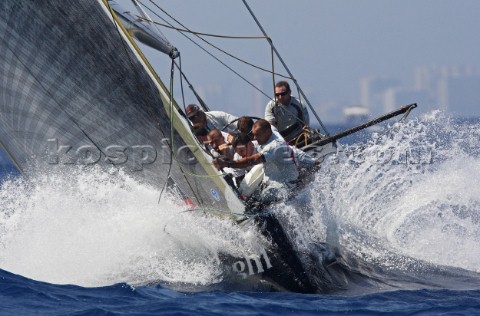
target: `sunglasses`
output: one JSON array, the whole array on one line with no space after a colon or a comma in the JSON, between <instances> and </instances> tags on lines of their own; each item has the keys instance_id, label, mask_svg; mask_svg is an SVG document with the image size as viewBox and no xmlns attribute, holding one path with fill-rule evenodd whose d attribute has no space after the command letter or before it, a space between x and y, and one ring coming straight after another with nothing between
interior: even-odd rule
<instances>
[{"instance_id":1,"label":"sunglasses","mask_svg":"<svg viewBox=\"0 0 480 316\"><path fill-rule=\"evenodd\" d=\"M277 97L282 96L286 96L289 92L289 90L285 90L285 91L279 93L275 93L276 98Z\"/></svg>"}]
</instances>

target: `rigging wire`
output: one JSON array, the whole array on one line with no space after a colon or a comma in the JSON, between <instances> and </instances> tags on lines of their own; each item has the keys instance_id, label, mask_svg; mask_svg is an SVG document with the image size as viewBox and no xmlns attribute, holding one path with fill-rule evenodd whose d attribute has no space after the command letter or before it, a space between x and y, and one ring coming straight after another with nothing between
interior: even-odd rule
<instances>
[{"instance_id":1,"label":"rigging wire","mask_svg":"<svg viewBox=\"0 0 480 316\"><path fill-rule=\"evenodd\" d=\"M187 29L183 29L172 26L155 21L139 16L137 16L138 18L147 22L162 26L168 28L176 30L180 32L189 33L199 36L204 36L221 38L234 39L261 39L270 38L267 36L239 36L221 35L217 34L207 33L198 32ZM236 58L238 57L232 56ZM242 59L237 59L240 60Z\"/></svg>"},{"instance_id":2,"label":"rigging wire","mask_svg":"<svg viewBox=\"0 0 480 316\"><path fill-rule=\"evenodd\" d=\"M173 124L173 99L174 98L170 97L169 108L170 114L169 112L170 122L170 139L171 144L170 157L168 169L166 178L167 180L162 188L162 189L159 195L158 203L160 203L163 194L168 184L168 180L170 176L172 168L173 162L173 139L174 135ZM174 63L174 59L172 59L171 67L170 72L170 96L173 96L173 91Z\"/></svg>"},{"instance_id":3,"label":"rigging wire","mask_svg":"<svg viewBox=\"0 0 480 316\"><path fill-rule=\"evenodd\" d=\"M165 183L161 191L159 196L158 203L160 203L163 193L166 188L168 184L168 180L171 172L173 159L172 160L173 152L173 136L174 138L173 129L173 82L174 70L175 58L171 54L170 56L172 59L171 71L170 86L170 95L169 99L170 103L170 120L171 126L170 130L171 134L171 144L168 144L170 148L170 161L166 179ZM179 161L177 161L179 164L179 168L183 175L187 184L190 188L191 191L197 200L198 204L203 204L203 200L201 196L197 195L189 180L185 174L183 170ZM137 1L133 0L133 2L139 11L143 14L149 18L147 14L143 10L140 5L138 5ZM132 67L135 70L133 63L130 57L127 52L127 56L129 56L129 60ZM164 132L159 123L158 125L163 135L166 135L165 130ZM113 16L113 12L110 6L109 6L112 16L116 26L115 18ZM125 51L127 51L126 44L122 41ZM160 30L155 26L160 34L164 37ZM117 31L120 35L120 31L117 25ZM182 97L183 95L183 85L181 81L182 89ZM147 104L149 101L144 99ZM179 58L181 63L181 56L180 58ZM184 96L183 99L184 102Z\"/></svg>"},{"instance_id":4,"label":"rigging wire","mask_svg":"<svg viewBox=\"0 0 480 316\"><path fill-rule=\"evenodd\" d=\"M196 32L189 29L163 9L153 2L153 0L150 0L151 3L169 17L184 28L184 29L177 28L161 17L154 11L143 3L139 2L159 18L168 24L159 23L148 19L142 18L144 20L165 27L174 29L178 31L205 52L239 77L270 100L272 99L271 97L250 82L226 64L183 33L190 33L196 36L201 40L230 57L258 69L272 74L273 88L273 92L275 85L275 75L292 80L297 88L297 94L300 102L302 102L302 96L327 136L329 136L329 132L323 123L296 80L276 49L271 38L267 34L245 0L243 1L248 10L264 35L263 37L241 36L228 36ZM227 38L263 38L267 40L271 48L272 70L270 71L247 62L231 54L207 41L199 35ZM276 55L290 76L286 76L275 72L274 62L275 58L273 57Z\"/></svg>"},{"instance_id":5,"label":"rigging wire","mask_svg":"<svg viewBox=\"0 0 480 316\"><path fill-rule=\"evenodd\" d=\"M215 175L202 175L193 173L185 172L182 167L184 164L179 160L175 157L177 156L173 154L174 143L173 116L173 93L174 65L179 68L182 75L186 79L197 98L204 106L204 108L208 110L208 108L200 97L194 90L192 85L190 84L181 70L181 55L178 54L180 62L180 68L175 61L175 57L170 56L172 59L171 69L170 84L170 94L169 98L170 110L170 119L171 127L170 131L171 135L171 144L169 144L171 157L170 164L172 163L172 156L177 161L180 170L185 177L188 184L194 193L192 186L186 177L186 175L194 176L204 178L213 178L226 175L226 173ZM147 22L151 22L151 20L138 3L139 3L145 6L144 4L137 0L132 0L137 7L148 19L144 18ZM181 81L182 93L183 106L185 112L185 102L183 86L183 81ZM157 30L164 38L164 35L157 29ZM167 134L162 130L163 134ZM154 12L153 11L147 7L150 11ZM170 170L168 174L170 174ZM168 176L167 179L168 182Z\"/></svg>"},{"instance_id":6,"label":"rigging wire","mask_svg":"<svg viewBox=\"0 0 480 316\"><path fill-rule=\"evenodd\" d=\"M181 29L177 28L163 18L148 6L143 3L139 0L135 0L137 1L151 12L157 17L170 25L159 23L143 17L137 16L145 21L174 29L178 31L189 40L223 65L232 71L257 90L271 100L270 96L269 96L255 86L231 68L201 46L184 34L182 32L188 32L193 34L206 43L223 52L231 57L246 63L256 68L258 68L272 74L274 79L275 74L285 78L295 80L294 78L281 75L274 72L274 56L275 48L271 39L271 38L266 35L254 38L264 38L268 40L270 44L272 67L272 71L263 69L239 59L210 43L198 35L199 34L226 38L229 36L225 36L196 32L192 31L151 0L150 1L153 5L185 29ZM204 104L204 108L209 108L202 101L195 91L190 83L190 87L200 103ZM189 173L185 173L193 176L204 177L213 177L211 176L206 176ZM180 68L181 77L182 76L188 81L188 80ZM226 174L224 173L215 176L223 176ZM275 81L273 78L273 86L275 85ZM232 38L241 38L239 37L229 37ZM240 37L244 39L249 37ZM177 162L181 164L181 162L177 160ZM184 110L185 108L185 100L184 103ZM182 93L183 95L183 88Z\"/></svg>"},{"instance_id":7,"label":"rigging wire","mask_svg":"<svg viewBox=\"0 0 480 316\"><path fill-rule=\"evenodd\" d=\"M172 59L172 60L179 71L180 73L180 84L181 90L182 102L184 113L186 113L186 106L184 90L183 83L183 79L184 75L182 71L182 65L181 54L179 57L179 64L176 63L174 59ZM190 84L186 78L184 79Z\"/></svg>"},{"instance_id":8,"label":"rigging wire","mask_svg":"<svg viewBox=\"0 0 480 316\"><path fill-rule=\"evenodd\" d=\"M198 47L237 76L253 88L259 92L263 95L269 100L272 98L266 93L257 87L247 79L224 62L210 52L192 39L186 35L180 32L181 34ZM201 40L211 46L227 55L244 63L258 69L266 72L271 73L271 71L262 68L242 60L227 52L212 44L201 37L196 36ZM140 3L157 17L170 25L172 25L153 10L144 4L140 0L139 3ZM178 21L166 12L156 4L150 0L153 4L155 6L176 22L186 29L189 30L182 23ZM281 74L277 74L277 75L287 79L291 79L291 77L288 77Z\"/></svg>"},{"instance_id":9,"label":"rigging wire","mask_svg":"<svg viewBox=\"0 0 480 316\"><path fill-rule=\"evenodd\" d=\"M253 64L238 57L222 49L206 40L200 36L196 35L202 41L223 53L232 58L238 61L246 64L252 67L271 74L272 71ZM184 32L195 33L188 28L155 3L153 0L149 0L154 6L160 10L170 18L185 29ZM143 4L145 7L170 26L171 28L176 29L173 25L161 17L155 12L147 6ZM291 76L287 76L279 73L277 73L278 76L288 79L292 79ZM266 38L270 38L265 33L264 36L250 37L253 38L260 38L258 39ZM213 34L209 36L223 37L228 38L228 36L214 35ZM243 38L239 37L229 36L229 38ZM140 0L137 1L141 3ZM192 41L191 39L187 37L189 39ZM245 38L247 37L242 37Z\"/></svg>"},{"instance_id":10,"label":"rigging wire","mask_svg":"<svg viewBox=\"0 0 480 316\"><path fill-rule=\"evenodd\" d=\"M185 176L185 172L182 170L182 166L181 162L177 160L179 164L179 168L184 175L187 184L190 188L197 201L197 203L201 205L204 203L202 198L196 193L191 184L189 179ZM122 45L128 57L131 67L134 71L134 72L138 77L138 72L129 53L129 49L127 47L125 41L121 40ZM112 16L117 33L121 36L120 26L118 25L116 20L114 16L113 10L109 4L108 8ZM173 136L171 143L167 143L170 150L170 154L173 154L174 150L173 141ZM168 134L162 128L161 124L157 124L163 136ZM172 94L169 96L171 107L170 109L173 111L173 95ZM142 92L139 94L143 96L144 103L149 104L149 101ZM168 176L165 181L164 188L168 185ZM160 202L161 197L164 190L161 191L158 202ZM173 121L171 121L171 129L173 129ZM168 174L170 174L171 165L170 165ZM144 89L142 85L140 85L140 89ZM169 163L172 164L172 158ZM207 176L208 177L216 177L214 176ZM189 174L193 176L195 174ZM197 176L203 176L202 174ZM173 118L173 116L170 117Z\"/></svg>"},{"instance_id":11,"label":"rigging wire","mask_svg":"<svg viewBox=\"0 0 480 316\"><path fill-rule=\"evenodd\" d=\"M328 131L323 123L317 114L313 107L300 87L297 81L280 55L274 46L272 41L267 39L279 60L281 62L285 69L288 73L290 75L291 79L295 84L299 93L299 96L302 95L306 102L309 107L326 134L326 136L330 136L329 135ZM242 0L245 6L249 12L259 28L264 35L267 36L267 34L249 6L246 1L247 0Z\"/></svg>"},{"instance_id":12,"label":"rigging wire","mask_svg":"<svg viewBox=\"0 0 480 316\"><path fill-rule=\"evenodd\" d=\"M187 177L187 175L198 177L209 178L213 178L219 176L223 176L226 174L216 175L203 175L186 172L183 168L183 164L176 156L173 149L175 148L174 143L174 123L173 118L174 110L173 97L170 97L169 104L170 130L170 154L169 167L167 173L166 181L159 195L158 203L160 203L164 192L168 185L168 180L170 176L174 159L177 162L178 166L188 185L195 196L199 204L203 204L202 196L197 195L192 185ZM171 68L170 73L170 92L169 90L170 96L173 96L174 80L174 67L176 64L174 58L172 58ZM182 97L184 102L183 84L181 82L182 90ZM181 63L181 56L180 59L180 65Z\"/></svg>"},{"instance_id":13,"label":"rigging wire","mask_svg":"<svg viewBox=\"0 0 480 316\"><path fill-rule=\"evenodd\" d=\"M185 113L186 111L185 103L186 105L183 87L183 78L188 84L190 89L191 89L197 100L205 111L210 111L209 107L207 105L196 91L182 70L181 61L181 55L180 58L180 64L175 63L175 65L180 72L180 79L183 104L183 109Z\"/></svg>"}]
</instances>

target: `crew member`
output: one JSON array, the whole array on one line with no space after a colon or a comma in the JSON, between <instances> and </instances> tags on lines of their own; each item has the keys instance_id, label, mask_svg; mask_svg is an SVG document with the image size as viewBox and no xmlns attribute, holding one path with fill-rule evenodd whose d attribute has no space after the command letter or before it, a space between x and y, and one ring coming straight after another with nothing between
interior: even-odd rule
<instances>
[{"instance_id":1,"label":"crew member","mask_svg":"<svg viewBox=\"0 0 480 316\"><path fill-rule=\"evenodd\" d=\"M319 160L312 157L300 149L292 145L291 147L293 151L295 160L301 173L307 173L317 169L320 163ZM252 118L243 116L237 120L238 137L243 140L247 141L253 139L252 132L252 127L254 123ZM283 139L274 126L271 126L272 131L278 138ZM258 142L253 141L254 146L258 146Z\"/></svg>"},{"instance_id":2,"label":"crew member","mask_svg":"<svg viewBox=\"0 0 480 316\"><path fill-rule=\"evenodd\" d=\"M227 142L229 135L217 129L213 129L208 133L207 138L208 142L212 149L211 153L213 157L223 157L232 160L234 157L234 153L233 149Z\"/></svg>"},{"instance_id":3,"label":"crew member","mask_svg":"<svg viewBox=\"0 0 480 316\"><path fill-rule=\"evenodd\" d=\"M275 84L275 100L270 101L267 105L265 111L265 120L269 121L272 125L276 127L285 140L290 143L294 142L301 133L309 127L309 114L306 107L296 98L291 96L291 90L287 81L280 81Z\"/></svg>"},{"instance_id":4,"label":"crew member","mask_svg":"<svg viewBox=\"0 0 480 316\"><path fill-rule=\"evenodd\" d=\"M257 142L244 137L240 137L240 134L237 134L233 139L231 144L233 148L234 152L233 160L238 160L252 155L258 152L253 142ZM235 181L237 187L240 187L240 184L244 178L246 173L250 171L253 167L248 167L246 168L239 168L233 169L235 173L233 173Z\"/></svg>"},{"instance_id":5,"label":"crew member","mask_svg":"<svg viewBox=\"0 0 480 316\"><path fill-rule=\"evenodd\" d=\"M252 130L252 135L259 145L259 152L250 156L235 161L220 159L213 160L214 165L221 168L225 167L234 168L245 168L264 163L264 174L261 186L261 191L257 191L258 195L257 199L265 203L276 200L281 189L289 188L293 182L297 180L299 175L291 147L282 139L273 133L271 126L268 121L261 119L254 123Z\"/></svg>"},{"instance_id":6,"label":"crew member","mask_svg":"<svg viewBox=\"0 0 480 316\"><path fill-rule=\"evenodd\" d=\"M187 106L185 111L188 119L190 120L197 135L203 133L205 136L211 129L217 129L222 130L223 127L227 125L238 118L226 112L220 111L210 111L204 112L197 104L191 104ZM233 132L235 126L228 126L226 132ZM199 130L204 129L204 132Z\"/></svg>"}]
</instances>

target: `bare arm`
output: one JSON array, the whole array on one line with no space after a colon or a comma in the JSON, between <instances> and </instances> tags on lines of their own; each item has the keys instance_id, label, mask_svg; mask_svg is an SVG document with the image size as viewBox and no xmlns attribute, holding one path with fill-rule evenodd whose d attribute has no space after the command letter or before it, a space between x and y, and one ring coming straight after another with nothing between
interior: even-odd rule
<instances>
[{"instance_id":1,"label":"bare arm","mask_svg":"<svg viewBox=\"0 0 480 316\"><path fill-rule=\"evenodd\" d=\"M221 145L218 148L221 154L228 158L229 160L233 160L233 149L227 144L225 143Z\"/></svg>"},{"instance_id":2,"label":"bare arm","mask_svg":"<svg viewBox=\"0 0 480 316\"><path fill-rule=\"evenodd\" d=\"M233 161L228 160L218 159L213 160L213 164L218 168L222 168L226 167L233 168L244 168L262 163L265 161L264 156L260 153L256 153L256 154Z\"/></svg>"}]
</instances>

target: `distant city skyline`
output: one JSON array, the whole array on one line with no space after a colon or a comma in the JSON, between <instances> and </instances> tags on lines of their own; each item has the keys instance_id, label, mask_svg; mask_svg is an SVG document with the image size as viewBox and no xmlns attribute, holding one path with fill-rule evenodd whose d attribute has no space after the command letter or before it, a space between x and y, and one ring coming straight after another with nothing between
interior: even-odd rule
<instances>
[{"instance_id":1,"label":"distant city skyline","mask_svg":"<svg viewBox=\"0 0 480 316\"><path fill-rule=\"evenodd\" d=\"M442 65L419 66L411 70L411 79L406 84L398 78L375 75L371 75L361 78L358 83L357 97L351 101L337 100L330 100L326 102L318 101L307 95L313 91L304 91L323 121L330 123L342 123L345 119L345 109L352 107L365 107L368 111L368 116L377 116L391 111L403 105L418 103L419 107L415 113L425 113L435 110L445 111L459 117L479 116L480 112L474 109L480 105L480 75L472 64L450 66ZM235 98L236 91L229 90L227 85L217 84L219 85L198 86L197 91L202 97L210 100L210 105L227 104L227 100ZM262 117L267 98L259 92L253 89L249 92L251 101L247 103L247 108L236 109L230 108L231 113L243 116L245 109L250 115ZM262 91L270 91L273 84L271 77L257 77L252 80ZM293 87L293 95L298 95Z\"/></svg>"},{"instance_id":2,"label":"distant city skyline","mask_svg":"<svg viewBox=\"0 0 480 316\"><path fill-rule=\"evenodd\" d=\"M423 104L430 97L419 91L415 81L415 69L438 67L454 68L471 65L477 73L480 68L480 39L476 31L480 28L480 0L366 0L361 2L320 0L316 1L299 0L295 2L280 0L274 2L266 1L248 1L250 6L298 81L317 112L324 122L341 122L345 106L362 104L361 81L368 77L389 78L399 81L396 91L390 89L374 107L383 108L390 104L407 99L419 103L419 111L424 107L430 109L435 107L433 103ZM180 50L182 58L182 68L209 106L215 109L222 109L236 115L249 114L261 117L268 99L257 92L242 80L235 76L176 31L160 28L170 42ZM260 31L241 2L182 0L182 5L167 1L156 1L160 7L193 30L206 33L230 35L261 35ZM266 68L271 66L270 50L265 40L241 40L206 38L210 42L243 59ZM456 104L438 104L438 108L446 109L455 115L468 116L480 116L480 104L475 104L475 96L468 98L462 105L461 94L478 89L474 80L461 81L451 79L450 91L456 90ZM249 80L262 87L271 96L272 77L267 74L243 65L222 54L199 40L194 39ZM168 80L168 58L150 50L147 55L163 80ZM180 84L176 79L173 90L177 100L181 104ZM275 71L285 73L278 60L275 60ZM191 94L186 97L186 104L196 102ZM156 10L159 15L172 22L165 14ZM160 19L147 10L154 20Z\"/></svg>"},{"instance_id":3,"label":"distant city skyline","mask_svg":"<svg viewBox=\"0 0 480 316\"><path fill-rule=\"evenodd\" d=\"M421 106L419 110L424 113L436 109L450 112L456 116L467 117L471 115L473 109L480 105L480 89L475 89L475 87L480 87L480 75L476 71L474 65L457 65L453 66L439 65L416 67L413 72L413 86L404 86L399 79L393 78L385 78L373 76L361 79L361 98L360 104L367 107L374 114L379 114L383 112L390 111L399 106L404 104L416 102Z\"/></svg>"}]
</instances>

